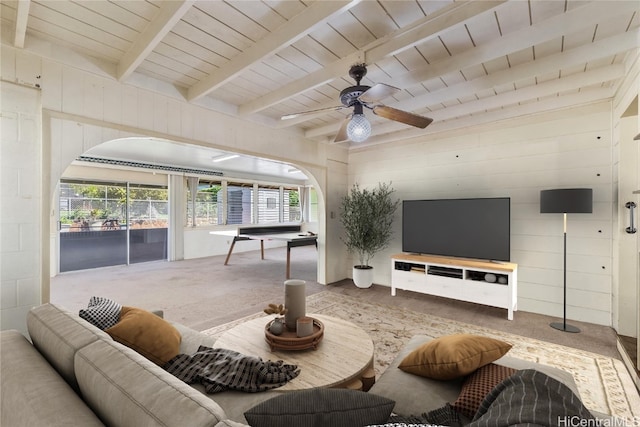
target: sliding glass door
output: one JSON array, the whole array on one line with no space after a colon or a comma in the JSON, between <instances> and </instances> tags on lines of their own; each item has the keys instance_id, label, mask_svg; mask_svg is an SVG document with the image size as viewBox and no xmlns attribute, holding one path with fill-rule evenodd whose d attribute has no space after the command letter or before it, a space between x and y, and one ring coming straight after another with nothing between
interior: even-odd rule
<instances>
[{"instance_id":1,"label":"sliding glass door","mask_svg":"<svg viewBox=\"0 0 640 427\"><path fill-rule=\"evenodd\" d=\"M132 184L76 181L61 181L60 186L59 208L60 212L60 271L63 272L149 261L167 259L168 199L168 192L166 187L136 185Z\"/></svg>"},{"instance_id":2,"label":"sliding glass door","mask_svg":"<svg viewBox=\"0 0 640 427\"><path fill-rule=\"evenodd\" d=\"M157 260L167 260L168 220L168 191L166 187L134 185L130 183L129 190L129 239L129 262L134 263Z\"/></svg>"}]
</instances>

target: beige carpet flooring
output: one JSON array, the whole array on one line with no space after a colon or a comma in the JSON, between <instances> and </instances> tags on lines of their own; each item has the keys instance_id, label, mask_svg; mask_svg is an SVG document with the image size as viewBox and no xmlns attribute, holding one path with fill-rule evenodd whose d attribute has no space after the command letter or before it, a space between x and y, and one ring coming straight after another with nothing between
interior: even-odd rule
<instances>
[{"instance_id":1,"label":"beige carpet flooring","mask_svg":"<svg viewBox=\"0 0 640 427\"><path fill-rule=\"evenodd\" d=\"M285 278L286 248L265 250L265 260L261 260L259 251L232 254L229 266L223 266L225 256L210 257L174 262L154 262L66 273L58 275L51 280L51 301L74 311L84 308L92 295L111 298L125 305L164 310L166 318L198 330L205 330L260 311L269 303L283 300L283 282ZM582 322L570 322L583 330L578 334L569 334L550 328L548 323L559 319L521 311L516 312L512 321L506 320L506 310L398 290L397 297L391 297L389 287L375 285L368 289L357 289L349 279L326 286L316 283L316 250L312 247L292 248L291 277L307 281L307 294L329 291L354 297L362 301L400 307L449 319L601 354L609 357L620 358L616 348L616 334L611 328Z\"/></svg>"}]
</instances>

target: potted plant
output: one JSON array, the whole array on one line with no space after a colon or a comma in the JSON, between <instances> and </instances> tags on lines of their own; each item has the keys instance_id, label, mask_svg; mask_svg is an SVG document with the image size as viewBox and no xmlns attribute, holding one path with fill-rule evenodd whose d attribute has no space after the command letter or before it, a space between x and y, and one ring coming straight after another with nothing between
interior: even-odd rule
<instances>
[{"instance_id":1,"label":"potted plant","mask_svg":"<svg viewBox=\"0 0 640 427\"><path fill-rule=\"evenodd\" d=\"M394 191L389 184L379 183L377 188L371 190L363 189L356 183L347 195L342 199L340 219L345 231L343 240L349 252L357 254L359 263L353 267L353 280L357 287L368 288L373 284L373 268L369 264L372 257L379 251L387 247L391 238L393 217L399 203L398 199L393 201L391 196Z\"/></svg>"}]
</instances>

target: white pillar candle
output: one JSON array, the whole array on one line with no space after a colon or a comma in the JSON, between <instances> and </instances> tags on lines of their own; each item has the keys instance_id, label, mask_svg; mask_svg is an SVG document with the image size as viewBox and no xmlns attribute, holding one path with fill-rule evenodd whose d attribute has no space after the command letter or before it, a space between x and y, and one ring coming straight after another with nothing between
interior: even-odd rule
<instances>
[{"instance_id":1,"label":"white pillar candle","mask_svg":"<svg viewBox=\"0 0 640 427\"><path fill-rule=\"evenodd\" d=\"M304 316L306 317L299 317L297 320L297 337L305 337L313 334L313 318Z\"/></svg>"},{"instance_id":2,"label":"white pillar candle","mask_svg":"<svg viewBox=\"0 0 640 427\"><path fill-rule=\"evenodd\" d=\"M304 317L306 313L306 289L304 280L291 279L284 282L285 288L285 307L287 311L285 315L285 323L289 331L295 331L297 326L296 322L299 317Z\"/></svg>"}]
</instances>

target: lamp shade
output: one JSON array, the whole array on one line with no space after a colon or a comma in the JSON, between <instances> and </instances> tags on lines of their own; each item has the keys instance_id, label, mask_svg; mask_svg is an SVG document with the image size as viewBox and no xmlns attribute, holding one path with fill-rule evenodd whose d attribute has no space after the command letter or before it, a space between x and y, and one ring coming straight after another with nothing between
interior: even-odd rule
<instances>
[{"instance_id":1,"label":"lamp shade","mask_svg":"<svg viewBox=\"0 0 640 427\"><path fill-rule=\"evenodd\" d=\"M577 188L575 189L560 189L542 190L540 193L540 213L592 213L593 207L593 190L585 188Z\"/></svg>"}]
</instances>

